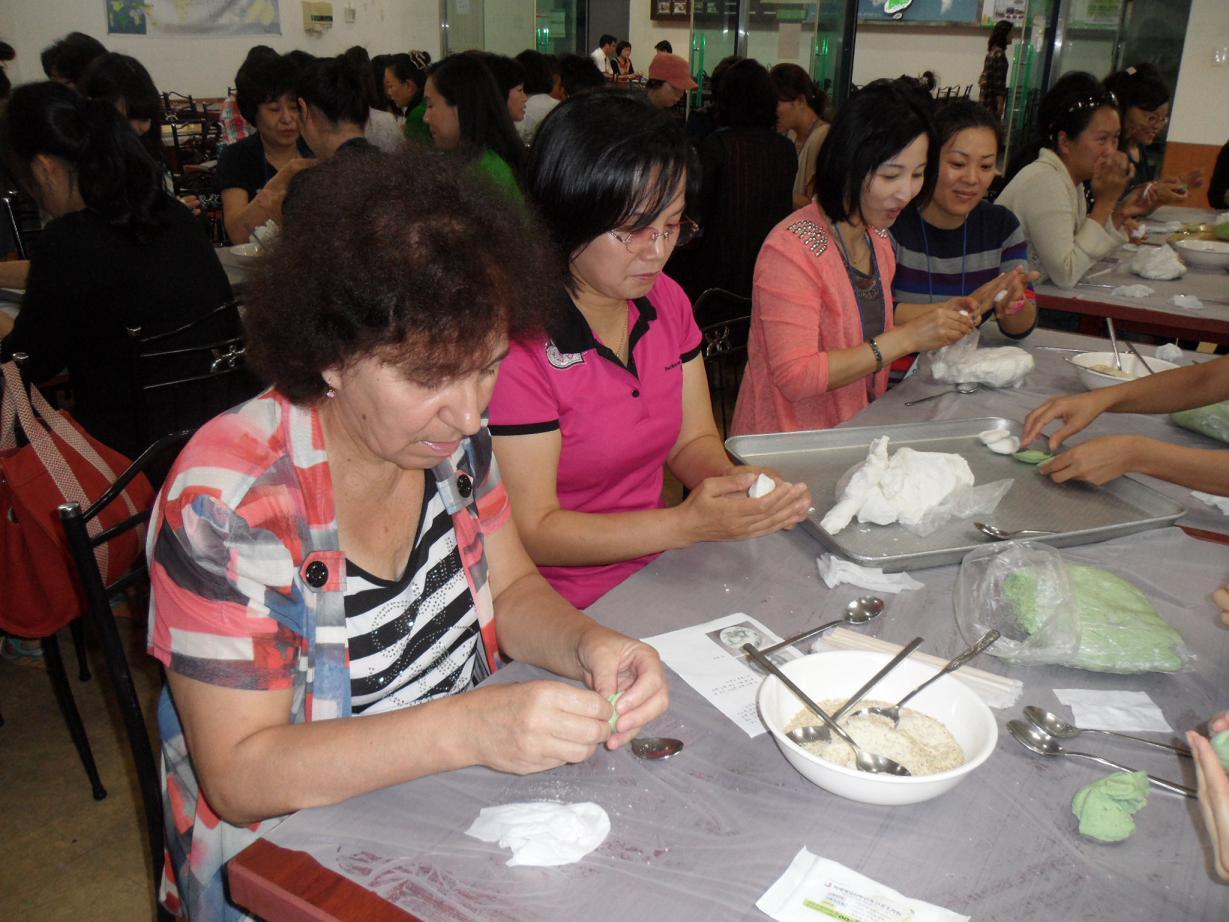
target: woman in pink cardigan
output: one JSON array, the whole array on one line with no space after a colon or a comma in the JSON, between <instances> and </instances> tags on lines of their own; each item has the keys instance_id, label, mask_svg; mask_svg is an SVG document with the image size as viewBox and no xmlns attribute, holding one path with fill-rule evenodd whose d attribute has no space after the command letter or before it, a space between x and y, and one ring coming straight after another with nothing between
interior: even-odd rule
<instances>
[{"instance_id":1,"label":"woman in pink cardigan","mask_svg":"<svg viewBox=\"0 0 1229 922\"><path fill-rule=\"evenodd\" d=\"M735 434L830 428L852 417L886 390L889 365L899 357L951 344L972 330L985 304L966 297L930 305L894 305L890 294L895 262L887 231L901 211L919 193L926 199L934 185L938 165L928 152L937 150L928 97L906 80L876 80L852 97L839 111L818 159L815 201L787 217L768 236L756 262L747 370L742 381L731 430Z\"/></svg>"}]
</instances>

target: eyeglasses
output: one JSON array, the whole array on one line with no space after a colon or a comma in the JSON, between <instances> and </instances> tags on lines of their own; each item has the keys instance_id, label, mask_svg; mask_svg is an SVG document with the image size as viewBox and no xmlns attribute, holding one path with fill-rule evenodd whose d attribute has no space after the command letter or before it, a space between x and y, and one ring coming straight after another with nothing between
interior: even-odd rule
<instances>
[{"instance_id":1,"label":"eyeglasses","mask_svg":"<svg viewBox=\"0 0 1229 922\"><path fill-rule=\"evenodd\" d=\"M1144 123L1150 127L1159 127L1167 124L1170 120L1170 114L1159 115L1155 113L1148 113L1143 118Z\"/></svg>"},{"instance_id":2,"label":"eyeglasses","mask_svg":"<svg viewBox=\"0 0 1229 922\"><path fill-rule=\"evenodd\" d=\"M650 226L629 231L621 230L608 231L611 237L619 241L632 255L643 256L656 252L657 244L660 239L667 248L672 244L676 246L684 245L694 238L700 228L692 219L683 218L680 222L668 225L661 231L655 231Z\"/></svg>"}]
</instances>

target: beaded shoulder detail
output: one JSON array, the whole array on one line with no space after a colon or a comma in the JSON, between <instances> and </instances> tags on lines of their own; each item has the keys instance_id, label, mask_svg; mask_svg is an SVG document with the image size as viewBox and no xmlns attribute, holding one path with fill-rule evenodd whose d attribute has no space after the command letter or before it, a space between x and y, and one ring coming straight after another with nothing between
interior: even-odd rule
<instances>
[{"instance_id":1,"label":"beaded shoulder detail","mask_svg":"<svg viewBox=\"0 0 1229 922\"><path fill-rule=\"evenodd\" d=\"M787 226L787 230L799 238L805 248L811 251L814 256L821 256L828 247L830 238L825 228L815 222L808 220L799 220Z\"/></svg>"},{"instance_id":2,"label":"beaded shoulder detail","mask_svg":"<svg viewBox=\"0 0 1229 922\"><path fill-rule=\"evenodd\" d=\"M889 234L888 230L881 228L872 228L874 233L881 238L887 238Z\"/></svg>"}]
</instances>

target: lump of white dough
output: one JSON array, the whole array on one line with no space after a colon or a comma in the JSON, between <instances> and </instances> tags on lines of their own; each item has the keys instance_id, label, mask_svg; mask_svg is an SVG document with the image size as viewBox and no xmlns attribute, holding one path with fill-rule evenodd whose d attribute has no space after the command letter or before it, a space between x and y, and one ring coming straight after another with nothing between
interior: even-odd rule
<instances>
[{"instance_id":1,"label":"lump of white dough","mask_svg":"<svg viewBox=\"0 0 1229 922\"><path fill-rule=\"evenodd\" d=\"M1175 306L1187 309L1202 309L1204 306L1203 302L1196 296L1187 294L1176 294L1171 297L1170 302Z\"/></svg>"},{"instance_id":2,"label":"lump of white dough","mask_svg":"<svg viewBox=\"0 0 1229 922\"><path fill-rule=\"evenodd\" d=\"M932 354L932 375L936 381L947 383L977 383L998 388L1018 386L1035 367L1033 356L1019 347L1006 347L964 350L954 354L941 349Z\"/></svg>"},{"instance_id":3,"label":"lump of white dough","mask_svg":"<svg viewBox=\"0 0 1229 922\"><path fill-rule=\"evenodd\" d=\"M830 534L836 535L847 526L856 514L859 523L916 525L929 510L941 504L952 491L961 486L974 486L974 476L965 459L956 453L920 452L905 446L888 457L889 437L884 436L872 441L866 461L855 470L837 502L822 519L821 526Z\"/></svg>"},{"instance_id":4,"label":"lump of white dough","mask_svg":"<svg viewBox=\"0 0 1229 922\"><path fill-rule=\"evenodd\" d=\"M1007 455L1012 454L1019 450L1020 443L1018 438L1005 429L991 429L979 433L979 440L994 453Z\"/></svg>"},{"instance_id":5,"label":"lump of white dough","mask_svg":"<svg viewBox=\"0 0 1229 922\"><path fill-rule=\"evenodd\" d=\"M1142 248L1131 259L1130 268L1133 273L1145 278L1157 280L1167 280L1180 278L1188 269L1168 243L1156 248Z\"/></svg>"},{"instance_id":6,"label":"lump of white dough","mask_svg":"<svg viewBox=\"0 0 1229 922\"><path fill-rule=\"evenodd\" d=\"M776 488L776 483L771 478L761 472L748 491L749 498L759 498L770 494Z\"/></svg>"}]
</instances>

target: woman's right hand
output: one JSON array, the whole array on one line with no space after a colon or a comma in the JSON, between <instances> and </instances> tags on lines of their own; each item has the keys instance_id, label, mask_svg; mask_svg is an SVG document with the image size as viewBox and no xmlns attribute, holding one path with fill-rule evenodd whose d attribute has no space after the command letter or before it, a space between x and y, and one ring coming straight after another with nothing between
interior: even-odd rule
<instances>
[{"instance_id":1,"label":"woman's right hand","mask_svg":"<svg viewBox=\"0 0 1229 922\"><path fill-rule=\"evenodd\" d=\"M1117 202L1126 190L1134 171L1125 153L1121 151L1115 151L1105 154L1095 162L1091 183L1094 199L1099 202Z\"/></svg>"},{"instance_id":2,"label":"woman's right hand","mask_svg":"<svg viewBox=\"0 0 1229 922\"><path fill-rule=\"evenodd\" d=\"M973 330L977 319L980 315L980 308L972 297L959 297L935 304L933 308L904 324L899 328L907 337L909 347L906 353L930 351L956 342Z\"/></svg>"},{"instance_id":3,"label":"woman's right hand","mask_svg":"<svg viewBox=\"0 0 1229 922\"><path fill-rule=\"evenodd\" d=\"M517 774L529 774L587 760L611 734L609 719L613 711L612 704L594 691L556 681L536 680L517 684L487 685L459 696L454 700L469 707L470 719L458 732L476 749L476 762L496 770Z\"/></svg>"},{"instance_id":4,"label":"woman's right hand","mask_svg":"<svg viewBox=\"0 0 1229 922\"><path fill-rule=\"evenodd\" d=\"M1026 445L1040 437L1045 426L1055 419L1061 419L1065 424L1048 439L1049 450L1053 452L1069 437L1081 431L1108 408L1102 389L1078 395L1069 395L1051 398L1028 414L1025 420L1020 445Z\"/></svg>"},{"instance_id":5,"label":"woman's right hand","mask_svg":"<svg viewBox=\"0 0 1229 922\"><path fill-rule=\"evenodd\" d=\"M1188 731L1187 740L1194 755L1200 811L1213 848L1215 869L1222 879L1229 880L1229 776L1208 739L1194 731ZM1209 732L1214 735L1229 728L1229 712L1225 712L1209 720Z\"/></svg>"},{"instance_id":6,"label":"woman's right hand","mask_svg":"<svg viewBox=\"0 0 1229 922\"><path fill-rule=\"evenodd\" d=\"M779 483L771 493L759 498L752 499L746 494L759 475L754 471L739 469L732 473L703 480L676 509L685 538L685 546L703 541L737 540L761 536L793 526L804 519L812 505L807 485Z\"/></svg>"}]
</instances>

